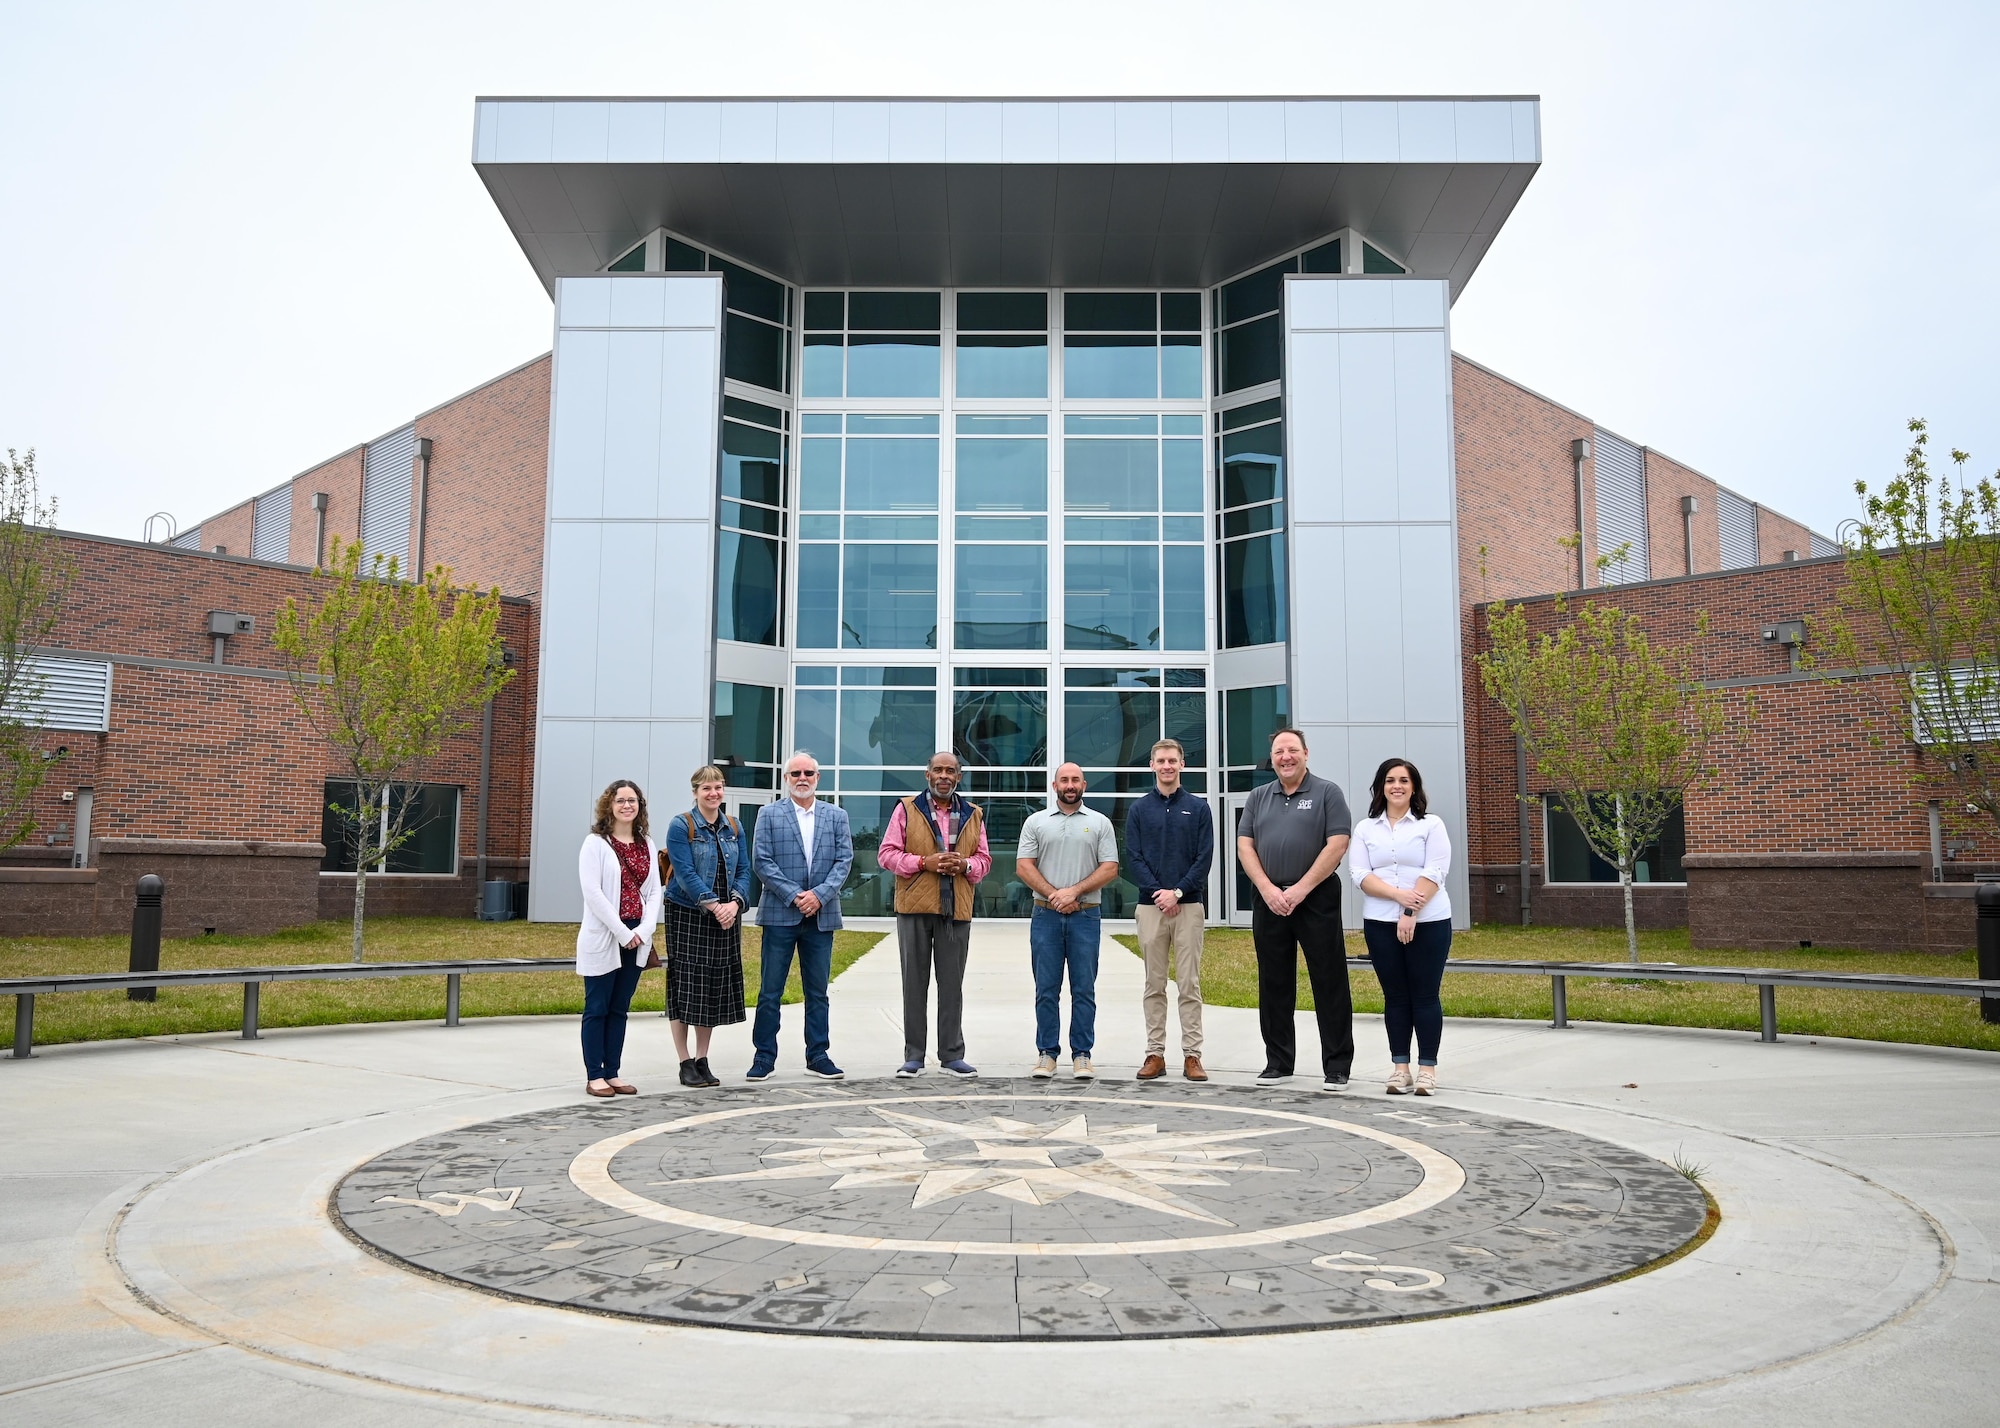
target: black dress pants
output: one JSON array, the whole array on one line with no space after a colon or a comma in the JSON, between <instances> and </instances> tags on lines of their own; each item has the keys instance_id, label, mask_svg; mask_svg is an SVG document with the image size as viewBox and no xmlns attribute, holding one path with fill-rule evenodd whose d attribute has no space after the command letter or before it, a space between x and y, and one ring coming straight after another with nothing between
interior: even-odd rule
<instances>
[{"instance_id":1,"label":"black dress pants","mask_svg":"<svg viewBox=\"0 0 2000 1428\"><path fill-rule=\"evenodd\" d=\"M1258 966L1260 1024L1269 1068L1289 1075L1296 1068L1295 1021L1298 960L1302 952L1316 1006L1323 1076L1350 1075L1354 1056L1352 1001L1341 921L1339 884L1331 877L1312 890L1303 904L1286 916L1272 912L1258 896L1253 908L1252 935Z\"/></svg>"}]
</instances>

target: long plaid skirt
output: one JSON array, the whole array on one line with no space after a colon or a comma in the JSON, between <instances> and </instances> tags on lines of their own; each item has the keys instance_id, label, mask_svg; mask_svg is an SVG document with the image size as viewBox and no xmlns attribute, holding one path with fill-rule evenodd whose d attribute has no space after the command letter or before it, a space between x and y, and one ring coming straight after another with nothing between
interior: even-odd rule
<instances>
[{"instance_id":1,"label":"long plaid skirt","mask_svg":"<svg viewBox=\"0 0 2000 1428\"><path fill-rule=\"evenodd\" d=\"M670 1018L692 1026L713 1027L746 1021L746 1001L740 949L741 920L724 930L705 909L684 907L669 900L665 903L667 956L667 1013Z\"/></svg>"}]
</instances>

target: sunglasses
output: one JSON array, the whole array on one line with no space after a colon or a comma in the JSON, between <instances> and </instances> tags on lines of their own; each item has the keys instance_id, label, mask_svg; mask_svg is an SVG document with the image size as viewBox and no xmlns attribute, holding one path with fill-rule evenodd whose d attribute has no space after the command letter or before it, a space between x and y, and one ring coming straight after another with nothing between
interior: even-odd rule
<instances>
[{"instance_id":1,"label":"sunglasses","mask_svg":"<svg viewBox=\"0 0 2000 1428\"><path fill-rule=\"evenodd\" d=\"M787 777L792 780L810 780L818 778L818 770L812 771L796 771L788 773Z\"/></svg>"}]
</instances>

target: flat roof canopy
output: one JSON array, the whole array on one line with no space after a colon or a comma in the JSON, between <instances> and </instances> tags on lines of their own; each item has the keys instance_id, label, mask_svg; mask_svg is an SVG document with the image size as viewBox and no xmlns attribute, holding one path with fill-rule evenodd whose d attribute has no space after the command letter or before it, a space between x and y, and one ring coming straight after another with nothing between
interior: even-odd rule
<instances>
[{"instance_id":1,"label":"flat roof canopy","mask_svg":"<svg viewBox=\"0 0 2000 1428\"><path fill-rule=\"evenodd\" d=\"M560 275L598 271L659 226L800 285L1186 287L1211 285L1341 229L1352 227L1419 276L1449 279L1454 298L1477 266L1539 165L1539 105L1534 97L1379 99L478 99L473 163L546 288Z\"/></svg>"}]
</instances>

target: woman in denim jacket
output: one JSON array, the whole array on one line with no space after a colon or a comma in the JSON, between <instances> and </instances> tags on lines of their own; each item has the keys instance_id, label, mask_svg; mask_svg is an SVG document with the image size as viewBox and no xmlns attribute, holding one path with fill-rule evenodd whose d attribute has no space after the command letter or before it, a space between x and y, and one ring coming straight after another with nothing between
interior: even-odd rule
<instances>
[{"instance_id":1,"label":"woman in denim jacket","mask_svg":"<svg viewBox=\"0 0 2000 1428\"><path fill-rule=\"evenodd\" d=\"M690 777L696 803L692 811L669 820L663 857L669 867L665 895L668 971L667 1012L680 1065L680 1083L689 1087L714 1087L722 1084L709 1070L708 1057L712 1028L746 1021L746 999L741 957L741 917L749 902L750 848L738 824L722 812L726 778L719 768L706 764ZM688 1031L694 1027L694 1055L690 1057Z\"/></svg>"}]
</instances>

